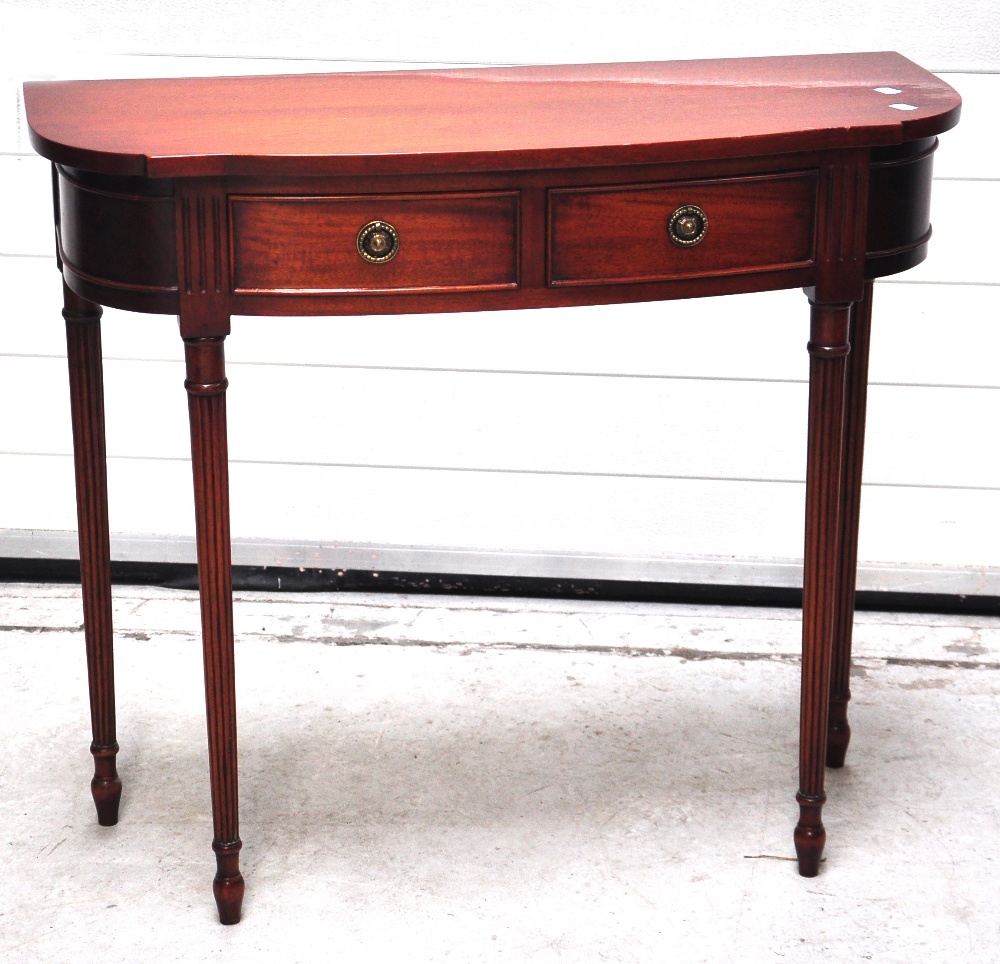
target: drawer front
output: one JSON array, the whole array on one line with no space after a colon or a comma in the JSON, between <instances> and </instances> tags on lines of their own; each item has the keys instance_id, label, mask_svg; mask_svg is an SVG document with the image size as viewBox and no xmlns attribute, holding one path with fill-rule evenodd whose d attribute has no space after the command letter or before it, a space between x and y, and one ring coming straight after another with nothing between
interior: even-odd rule
<instances>
[{"instance_id":1,"label":"drawer front","mask_svg":"<svg viewBox=\"0 0 1000 964\"><path fill-rule=\"evenodd\" d=\"M554 286L653 281L751 272L809 265L814 258L814 226L818 177L814 171L793 174L580 189L554 189L549 192L549 284ZM703 239L687 248L674 243L667 234L672 213L691 204L703 210L708 222Z\"/></svg>"},{"instance_id":2,"label":"drawer front","mask_svg":"<svg viewBox=\"0 0 1000 964\"><path fill-rule=\"evenodd\" d=\"M518 245L519 193L513 192L447 194L296 197L231 196L230 201L233 285L235 293L355 293L397 291L475 290L516 287L518 282ZM359 253L358 240L360 230L374 220L390 224L398 236L398 249L391 260L373 264Z\"/></svg>"}]
</instances>

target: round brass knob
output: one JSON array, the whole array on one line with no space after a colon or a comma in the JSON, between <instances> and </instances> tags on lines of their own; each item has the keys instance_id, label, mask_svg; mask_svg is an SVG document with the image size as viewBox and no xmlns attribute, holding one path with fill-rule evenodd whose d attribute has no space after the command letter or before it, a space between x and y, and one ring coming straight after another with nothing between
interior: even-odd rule
<instances>
[{"instance_id":1,"label":"round brass knob","mask_svg":"<svg viewBox=\"0 0 1000 964\"><path fill-rule=\"evenodd\" d=\"M395 228L386 222L375 220L363 226L359 232L357 239L357 246L359 254L368 262L378 264L384 263L390 260L397 254L399 247L399 237Z\"/></svg>"},{"instance_id":2,"label":"round brass knob","mask_svg":"<svg viewBox=\"0 0 1000 964\"><path fill-rule=\"evenodd\" d=\"M695 205L683 205L674 211L669 220L668 233L671 241L675 244L682 247L691 247L703 240L707 232L708 223L707 216L703 209Z\"/></svg>"}]
</instances>

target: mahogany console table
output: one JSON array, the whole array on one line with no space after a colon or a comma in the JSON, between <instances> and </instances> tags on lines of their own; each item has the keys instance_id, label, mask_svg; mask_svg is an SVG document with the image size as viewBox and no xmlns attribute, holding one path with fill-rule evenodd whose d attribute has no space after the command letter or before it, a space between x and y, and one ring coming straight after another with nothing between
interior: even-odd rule
<instances>
[{"instance_id":1,"label":"mahogany console table","mask_svg":"<svg viewBox=\"0 0 1000 964\"><path fill-rule=\"evenodd\" d=\"M824 766L842 766L850 734L847 717L872 280L914 266L926 256L934 136L957 124L961 100L952 88L896 53L873 53L734 60L265 77L28 83L24 90L32 145L52 162L58 263L64 283L85 626L95 767L92 789L100 824L116 823L122 785L117 774L100 321L102 306L178 315L185 352L194 480L216 873L213 888L223 924L239 921L245 884L240 873L224 351L231 316L469 311L677 299L802 286L810 302L810 379L804 576L799 819L794 835L800 874L816 875L823 847Z\"/></svg>"}]
</instances>

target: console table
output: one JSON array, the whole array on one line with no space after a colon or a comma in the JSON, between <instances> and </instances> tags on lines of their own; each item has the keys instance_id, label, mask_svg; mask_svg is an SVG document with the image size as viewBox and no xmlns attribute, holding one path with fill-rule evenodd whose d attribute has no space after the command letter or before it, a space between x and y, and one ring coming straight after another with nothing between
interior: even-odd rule
<instances>
[{"instance_id":1,"label":"console table","mask_svg":"<svg viewBox=\"0 0 1000 964\"><path fill-rule=\"evenodd\" d=\"M222 923L239 921L245 884L240 872L224 350L231 315L352 315L486 310L678 299L795 287L806 289L811 316L798 823L793 836L801 875L817 874L824 842L824 766L842 766L850 735L847 710L873 279L910 268L926 257L934 136L957 124L961 100L952 88L896 53L872 53L732 60L263 77L27 83L24 92L32 145L52 163L57 255L64 286L86 643L95 766L92 791L101 825L116 824L122 786L117 773L100 306L177 315L184 346L193 467L216 872L213 888ZM684 324L700 323L688 308Z\"/></svg>"}]
</instances>

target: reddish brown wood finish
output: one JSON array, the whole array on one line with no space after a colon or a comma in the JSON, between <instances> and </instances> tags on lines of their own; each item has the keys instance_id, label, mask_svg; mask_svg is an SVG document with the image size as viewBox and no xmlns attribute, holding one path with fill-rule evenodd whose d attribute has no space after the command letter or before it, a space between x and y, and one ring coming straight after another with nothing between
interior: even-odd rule
<instances>
[{"instance_id":1,"label":"reddish brown wood finish","mask_svg":"<svg viewBox=\"0 0 1000 964\"><path fill-rule=\"evenodd\" d=\"M99 303L136 311L180 313L179 276L189 266L176 264L175 207L188 207L193 268L201 269L199 229L216 225L216 204L226 204L226 197L326 197L352 193L377 199L404 190L417 194L453 194L471 190L520 196L519 284L471 290L446 289L290 290L256 292L226 284L223 299L229 308L215 304L215 313L266 314L333 314L408 313L507 309L668 299L816 285L817 265L810 261L795 267L762 267L761 244L775 244L759 229L775 222L755 217L757 233L720 240L714 224L710 249L725 258L757 251L755 271L687 275L679 269L661 281L637 281L660 259L679 256L659 231L663 249L630 241L627 246L637 261L626 280L598 285L548 284L549 245L557 226L547 212L550 198L592 187L634 185L637 196L651 184L729 179L744 174L830 171L830 154L795 153L787 155L629 167L420 177L327 177L280 179L196 179L175 182L111 177L57 169L56 181L63 208L58 229L65 281L77 294ZM934 137L916 143L872 152L865 276L871 278L910 268L924 259L930 234L929 205ZM228 236L213 236L205 250L223 275L229 270ZM244 221L239 241L262 253L276 247L263 231L255 235ZM329 254L357 257L353 238L345 238ZM807 208L796 208L793 230L816 220ZM105 231L89 229L100 213L100 198L108 199L108 212L99 215ZM673 262L677 267L692 263L691 257ZM312 231L329 231L329 225L314 225ZM204 208L199 222L198 196ZM693 248L683 253L703 257Z\"/></svg>"},{"instance_id":2,"label":"reddish brown wood finish","mask_svg":"<svg viewBox=\"0 0 1000 964\"><path fill-rule=\"evenodd\" d=\"M184 341L194 489L196 533L214 840L217 870L212 886L222 924L234 924L240 920L245 884L239 866L238 764L235 701L235 664L232 593L227 434L224 341L231 327L228 310L229 276L229 234L227 230L225 185L219 180L209 178L181 182L177 186L175 216L180 331Z\"/></svg>"},{"instance_id":3,"label":"reddish brown wood finish","mask_svg":"<svg viewBox=\"0 0 1000 964\"><path fill-rule=\"evenodd\" d=\"M179 182L176 187L175 226L176 236L178 311L181 334L185 338L227 336L230 330L229 237L226 224L226 192L224 183L217 179L200 179Z\"/></svg>"},{"instance_id":4,"label":"reddish brown wood finish","mask_svg":"<svg viewBox=\"0 0 1000 964\"><path fill-rule=\"evenodd\" d=\"M806 517L803 598L803 643L800 718L800 787L796 798L800 805L800 817L794 836L800 875L809 877L817 875L826 835L822 820L822 808L826 798L824 787L831 658L838 559L840 543L840 509L844 414L844 385L851 305L811 305L809 421L806 487Z\"/></svg>"},{"instance_id":5,"label":"reddish brown wood finish","mask_svg":"<svg viewBox=\"0 0 1000 964\"><path fill-rule=\"evenodd\" d=\"M214 838L213 847L217 856L217 871L213 888L222 924L239 922L245 883L239 869L239 852L242 845L239 836L234 636L232 607L227 435L225 394L228 383L225 372L223 337L185 339L185 350L194 484L197 542Z\"/></svg>"},{"instance_id":6,"label":"reddish brown wood finish","mask_svg":"<svg viewBox=\"0 0 1000 964\"><path fill-rule=\"evenodd\" d=\"M95 796L103 823L117 805L106 495L97 304L178 315L185 344L194 477L218 907L223 923L239 920L244 887L240 871L224 355L231 314L353 314L484 310L685 298L802 286L812 302L802 667L799 820L794 837L802 875L817 874L823 850L824 763L843 763L864 425L871 280L921 262L930 236L929 205L934 135L956 124L961 101L951 88L895 53L795 58L318 76L28 84L24 94L33 145L54 163L57 250L65 283L95 758ZM365 263L356 250L357 231L369 220L387 220L400 230L400 254L382 266ZM672 247L665 230L671 211L682 204L698 204L709 214L709 235L694 249Z\"/></svg>"},{"instance_id":7,"label":"reddish brown wood finish","mask_svg":"<svg viewBox=\"0 0 1000 964\"><path fill-rule=\"evenodd\" d=\"M803 645L800 720L800 785L797 797L801 814L794 835L800 875L811 877L818 873L826 836L822 820L831 682L831 667L837 605L841 599L841 565L847 360L850 352L849 331L853 302L864 295L865 247L869 173L868 153L851 149L824 159L819 176L816 285L807 292L811 303L810 374L803 596Z\"/></svg>"},{"instance_id":8,"label":"reddish brown wood finish","mask_svg":"<svg viewBox=\"0 0 1000 964\"><path fill-rule=\"evenodd\" d=\"M862 298L865 260L866 217L868 184L868 152L852 150L824 157L820 170L820 180L818 201L816 282L809 300L819 303L841 303Z\"/></svg>"},{"instance_id":9,"label":"reddish brown wood finish","mask_svg":"<svg viewBox=\"0 0 1000 964\"><path fill-rule=\"evenodd\" d=\"M729 178L624 187L575 188L550 191L549 271L551 285L592 285L752 273L809 266L814 258L815 229L812 214L817 188L815 170L804 173L751 178ZM707 214L707 231L703 240L688 249L674 245L664 235L663 218L684 205L698 205Z\"/></svg>"},{"instance_id":10,"label":"reddish brown wood finish","mask_svg":"<svg viewBox=\"0 0 1000 964\"><path fill-rule=\"evenodd\" d=\"M63 169L56 181L58 211L57 236L64 275L140 298L148 299L161 310L176 310L176 281L177 271L174 238L174 193L162 194L163 185L153 186L139 179L115 179L95 177ZM102 225L101 237L108 243L94 243L92 228L96 222Z\"/></svg>"},{"instance_id":11,"label":"reddish brown wood finish","mask_svg":"<svg viewBox=\"0 0 1000 964\"><path fill-rule=\"evenodd\" d=\"M518 192L490 193L466 192L429 195L382 195L332 198L320 196L303 198L233 197L230 202L233 245L233 286L236 293L428 291L467 291L518 286ZM361 227L374 220L389 222L399 233L399 251L389 262L373 264L358 257L357 238Z\"/></svg>"},{"instance_id":12,"label":"reddish brown wood finish","mask_svg":"<svg viewBox=\"0 0 1000 964\"><path fill-rule=\"evenodd\" d=\"M863 299L852 307L850 323L850 353L847 360L846 399L841 507L841 541L834 622L827 757L827 767L839 768L844 765L851 734L847 713L850 691L851 660L865 430L872 299L872 282L866 282Z\"/></svg>"},{"instance_id":13,"label":"reddish brown wood finish","mask_svg":"<svg viewBox=\"0 0 1000 964\"><path fill-rule=\"evenodd\" d=\"M81 298L64 286L64 316L66 327L78 518L85 639L93 739L91 746L96 771L90 787L101 826L117 824L122 786L116 767L117 752L111 596L110 555L105 442L103 377L100 323L102 308Z\"/></svg>"},{"instance_id":14,"label":"reddish brown wood finish","mask_svg":"<svg viewBox=\"0 0 1000 964\"><path fill-rule=\"evenodd\" d=\"M930 215L933 157L938 144L937 138L931 137L905 143L897 147L874 149L870 152L869 169L869 209L867 218L866 259L866 278L873 279L905 270L923 261L931 232Z\"/></svg>"},{"instance_id":15,"label":"reddish brown wood finish","mask_svg":"<svg viewBox=\"0 0 1000 964\"><path fill-rule=\"evenodd\" d=\"M560 168L788 153L794 151L894 144L939 133L957 123L960 100L953 90L897 53L883 52L795 57L266 77L26 83L25 101L34 149L60 164L113 174L131 174L154 178L229 175L405 174ZM888 105L908 98L916 110L899 112ZM873 90L888 84L903 91L894 98Z\"/></svg>"}]
</instances>

